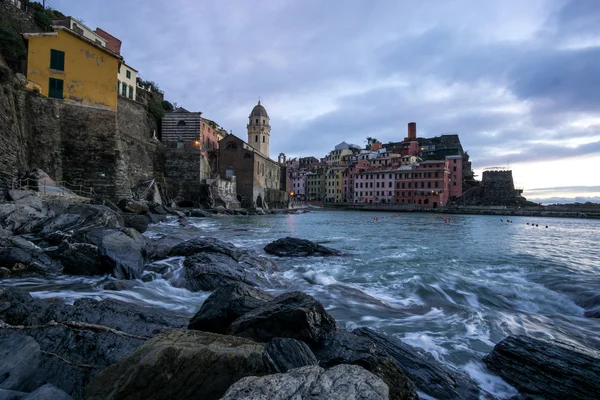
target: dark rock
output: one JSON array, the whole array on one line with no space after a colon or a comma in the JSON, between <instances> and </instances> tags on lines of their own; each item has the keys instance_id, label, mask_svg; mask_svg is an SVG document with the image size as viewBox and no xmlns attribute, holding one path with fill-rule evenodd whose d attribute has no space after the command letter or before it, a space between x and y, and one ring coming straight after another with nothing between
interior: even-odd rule
<instances>
[{"instance_id":1,"label":"dark rock","mask_svg":"<svg viewBox=\"0 0 600 400\"><path fill-rule=\"evenodd\" d=\"M129 228L123 228L119 230L113 229L99 229L91 231L86 235L87 241L97 246L103 263L109 267L115 277L121 279L135 279L140 277L144 267L146 252L146 243L143 237L136 231Z\"/></svg>"},{"instance_id":2,"label":"dark rock","mask_svg":"<svg viewBox=\"0 0 600 400\"><path fill-rule=\"evenodd\" d=\"M104 275L112 272L111 264L102 261L98 247L96 245L85 243L75 243L71 244L65 241L59 245L57 250L50 253L53 258L61 262L64 267L63 273L75 275Z\"/></svg>"},{"instance_id":3,"label":"dark rock","mask_svg":"<svg viewBox=\"0 0 600 400\"><path fill-rule=\"evenodd\" d=\"M263 345L241 338L197 331L172 330L155 336L125 359L101 371L85 389L87 400L102 400L127 398L146 399L177 399L181 400L202 398L206 400L219 399L232 384L245 376L262 375L268 372L263 360Z\"/></svg>"},{"instance_id":4,"label":"dark rock","mask_svg":"<svg viewBox=\"0 0 600 400\"><path fill-rule=\"evenodd\" d=\"M141 279L144 282L152 282L155 278L153 274L149 273L148 274L144 274Z\"/></svg>"},{"instance_id":5,"label":"dark rock","mask_svg":"<svg viewBox=\"0 0 600 400\"><path fill-rule=\"evenodd\" d=\"M399 341L377 333L367 328L358 328L351 333L367 339L376 346L377 350L381 351L389 356L396 364L415 384L419 390L435 398L454 399L479 399L479 391L477 387L468 376L449 370L436 360L428 358L421 354L415 349Z\"/></svg>"},{"instance_id":6,"label":"dark rock","mask_svg":"<svg viewBox=\"0 0 600 400\"><path fill-rule=\"evenodd\" d=\"M61 272L63 268L60 264L54 261L40 248L31 242L19 236L13 236L6 238L0 238L0 267L4 267L11 270L11 275L26 275L30 276L47 275L55 275ZM17 268L14 267L18 264Z\"/></svg>"},{"instance_id":7,"label":"dark rock","mask_svg":"<svg viewBox=\"0 0 600 400\"><path fill-rule=\"evenodd\" d=\"M40 211L34 208L25 205L6 203L4 204L0 204L0 227L11 232L13 234L21 234L30 233L39 228L42 224L46 222L49 217L46 209Z\"/></svg>"},{"instance_id":8,"label":"dark rock","mask_svg":"<svg viewBox=\"0 0 600 400\"><path fill-rule=\"evenodd\" d=\"M234 320L248 312L253 310L262 305L266 302L273 299L273 296L243 283L237 283L221 287L216 290L205 300L200 309L191 319L188 328L191 329L217 333L225 333L227 329Z\"/></svg>"},{"instance_id":9,"label":"dark rock","mask_svg":"<svg viewBox=\"0 0 600 400\"><path fill-rule=\"evenodd\" d=\"M29 394L25 392L13 391L0 388L0 400L21 400Z\"/></svg>"},{"instance_id":10,"label":"dark rock","mask_svg":"<svg viewBox=\"0 0 600 400\"><path fill-rule=\"evenodd\" d=\"M56 231L68 232L77 237L83 235L92 230L102 228L118 228L123 227L123 220L121 216L106 206L87 204L71 204L63 214L58 215L44 224L41 234L50 234Z\"/></svg>"},{"instance_id":11,"label":"dark rock","mask_svg":"<svg viewBox=\"0 0 600 400\"><path fill-rule=\"evenodd\" d=\"M192 217L201 218L210 217L212 214L204 210L200 209L192 209L190 212L190 216Z\"/></svg>"},{"instance_id":12,"label":"dark rock","mask_svg":"<svg viewBox=\"0 0 600 400\"><path fill-rule=\"evenodd\" d=\"M206 238L196 238L188 240L177 245L170 251L170 256L189 256L198 253L207 252L224 254L238 261L245 252L232 244L215 238L208 237Z\"/></svg>"},{"instance_id":13,"label":"dark rock","mask_svg":"<svg viewBox=\"0 0 600 400\"><path fill-rule=\"evenodd\" d=\"M43 315L47 307L47 303L33 297L27 292L19 288L11 287L0 287L0 319L6 323L12 325L35 325L44 322Z\"/></svg>"},{"instance_id":14,"label":"dark rock","mask_svg":"<svg viewBox=\"0 0 600 400\"><path fill-rule=\"evenodd\" d=\"M340 365L326 370L317 366L309 366L291 370L284 374L277 374L260 377L246 377L233 384L226 393L222 400L260 400L283 399L317 399L344 400L386 400L390 398L388 386L378 377L362 368L354 365Z\"/></svg>"},{"instance_id":15,"label":"dark rock","mask_svg":"<svg viewBox=\"0 0 600 400\"><path fill-rule=\"evenodd\" d=\"M132 228L136 230L141 233L144 233L148 228L149 221L146 215L135 214L131 214L123 213L122 215L125 227Z\"/></svg>"},{"instance_id":16,"label":"dark rock","mask_svg":"<svg viewBox=\"0 0 600 400\"><path fill-rule=\"evenodd\" d=\"M51 384L45 384L28 395L22 400L72 400L72 397L63 391L57 388Z\"/></svg>"},{"instance_id":17,"label":"dark rock","mask_svg":"<svg viewBox=\"0 0 600 400\"><path fill-rule=\"evenodd\" d=\"M592 349L581 348L571 344L555 341L548 341L525 336L509 336L497 344L492 351L483 359L488 368L497 374L524 394L544 397L550 399L597 399L600 392L600 353Z\"/></svg>"},{"instance_id":18,"label":"dark rock","mask_svg":"<svg viewBox=\"0 0 600 400\"><path fill-rule=\"evenodd\" d=\"M0 388L8 390L21 391L29 391L31 390L36 371L40 363L41 352L39 344L31 337L21 334L3 338L0 337Z\"/></svg>"},{"instance_id":19,"label":"dark rock","mask_svg":"<svg viewBox=\"0 0 600 400\"><path fill-rule=\"evenodd\" d=\"M16 202L17 201L30 196L37 196L36 192L35 192L31 190L9 190L8 193L9 199Z\"/></svg>"},{"instance_id":20,"label":"dark rock","mask_svg":"<svg viewBox=\"0 0 600 400\"><path fill-rule=\"evenodd\" d=\"M341 255L340 251L323 246L309 240L287 237L275 241L268 244L264 249L267 253L276 255L280 257L296 257L319 256L324 256Z\"/></svg>"},{"instance_id":21,"label":"dark rock","mask_svg":"<svg viewBox=\"0 0 600 400\"><path fill-rule=\"evenodd\" d=\"M42 200L36 192L29 190L9 190L8 193L10 198L17 204L31 207L39 211L43 211L45 208L42 202Z\"/></svg>"},{"instance_id":22,"label":"dark rock","mask_svg":"<svg viewBox=\"0 0 600 400\"><path fill-rule=\"evenodd\" d=\"M331 334L324 340L316 346L313 346L313 351L321 366L326 367L342 364L351 364L358 365L378 376L390 387L390 399L412 399L416 400L418 398L414 384L390 357L379 349L368 339L346 331L341 330Z\"/></svg>"},{"instance_id":23,"label":"dark rock","mask_svg":"<svg viewBox=\"0 0 600 400\"><path fill-rule=\"evenodd\" d=\"M148 205L144 202L131 199L123 199L118 202L119 208L123 211L136 214L146 214L149 210Z\"/></svg>"},{"instance_id":24,"label":"dark rock","mask_svg":"<svg viewBox=\"0 0 600 400\"><path fill-rule=\"evenodd\" d=\"M0 267L0 279L5 279L9 278L11 274L11 270L8 270L10 269L4 267Z\"/></svg>"},{"instance_id":25,"label":"dark rock","mask_svg":"<svg viewBox=\"0 0 600 400\"><path fill-rule=\"evenodd\" d=\"M176 216L179 217L183 217L183 219L186 215L182 211L176 210L171 210L170 212L171 214Z\"/></svg>"},{"instance_id":26,"label":"dark rock","mask_svg":"<svg viewBox=\"0 0 600 400\"><path fill-rule=\"evenodd\" d=\"M291 369L318 364L317 360L314 354L306 344L297 340L288 338L273 338L265 347L265 362L269 367L271 373L284 373Z\"/></svg>"},{"instance_id":27,"label":"dark rock","mask_svg":"<svg viewBox=\"0 0 600 400\"><path fill-rule=\"evenodd\" d=\"M167 217L164 215L159 214L155 214L148 212L145 216L149 224L157 224L161 222L165 222L167 221Z\"/></svg>"},{"instance_id":28,"label":"dark rock","mask_svg":"<svg viewBox=\"0 0 600 400\"><path fill-rule=\"evenodd\" d=\"M338 326L334 319L325 311L321 303L310 296L301 292L292 292L283 294L255 309L241 316L231 324L228 330L229 334L251 338L258 341L267 342L276 337L291 338L303 341L311 345L316 345L329 334L337 330Z\"/></svg>"},{"instance_id":29,"label":"dark rock","mask_svg":"<svg viewBox=\"0 0 600 400\"><path fill-rule=\"evenodd\" d=\"M153 260L158 260L163 259L169 257L172 250L178 244L182 243L183 239L173 236L164 236L157 239L146 239L147 247L147 258Z\"/></svg>"},{"instance_id":30,"label":"dark rock","mask_svg":"<svg viewBox=\"0 0 600 400\"><path fill-rule=\"evenodd\" d=\"M157 205L150 207L149 211L153 214L161 215L165 215L169 213L168 212L162 205Z\"/></svg>"},{"instance_id":31,"label":"dark rock","mask_svg":"<svg viewBox=\"0 0 600 400\"><path fill-rule=\"evenodd\" d=\"M112 281L107 283L103 286L104 291L105 290L117 291L128 290L136 286L135 281Z\"/></svg>"}]
</instances>

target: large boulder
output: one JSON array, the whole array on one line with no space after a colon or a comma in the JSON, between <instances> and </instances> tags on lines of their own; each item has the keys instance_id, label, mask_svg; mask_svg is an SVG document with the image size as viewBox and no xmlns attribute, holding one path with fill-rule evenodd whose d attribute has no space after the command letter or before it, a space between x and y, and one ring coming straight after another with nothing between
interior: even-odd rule
<instances>
[{"instance_id":1,"label":"large boulder","mask_svg":"<svg viewBox=\"0 0 600 400\"><path fill-rule=\"evenodd\" d=\"M149 209L148 205L144 202L131 199L123 199L119 201L118 205L121 210L125 212L137 214L144 214L148 213Z\"/></svg>"},{"instance_id":2,"label":"large boulder","mask_svg":"<svg viewBox=\"0 0 600 400\"><path fill-rule=\"evenodd\" d=\"M147 215L133 214L123 213L122 215L124 222L124 226L128 228L132 228L136 230L141 233L144 233L148 229L148 225L150 221Z\"/></svg>"},{"instance_id":3,"label":"large boulder","mask_svg":"<svg viewBox=\"0 0 600 400\"><path fill-rule=\"evenodd\" d=\"M342 253L338 250L329 248L308 240L289 237L278 239L270 243L264 248L265 252L281 257L296 257L319 256L328 256L339 255Z\"/></svg>"},{"instance_id":4,"label":"large boulder","mask_svg":"<svg viewBox=\"0 0 600 400\"><path fill-rule=\"evenodd\" d=\"M245 251L230 243L215 238L208 237L204 238L196 238L185 241L173 247L170 253L170 256L190 256L199 253L221 253L237 261L244 255Z\"/></svg>"},{"instance_id":5,"label":"large boulder","mask_svg":"<svg viewBox=\"0 0 600 400\"><path fill-rule=\"evenodd\" d=\"M479 399L479 391L476 385L466 375L449 370L436 360L426 357L410 346L367 328L354 329L353 334L368 339L376 348L389 356L415 384L418 390L436 398L453 399Z\"/></svg>"},{"instance_id":6,"label":"large boulder","mask_svg":"<svg viewBox=\"0 0 600 400\"><path fill-rule=\"evenodd\" d=\"M142 274L147 252L145 239L136 231L129 228L124 228L120 229L96 229L87 233L85 237L86 241L98 247L99 254L103 263L109 268L113 276L119 279L135 279L140 278Z\"/></svg>"},{"instance_id":7,"label":"large boulder","mask_svg":"<svg viewBox=\"0 0 600 400\"><path fill-rule=\"evenodd\" d=\"M87 243L70 243L65 240L58 246L56 250L49 252L52 258L60 262L64 268L62 273L76 275L102 275L112 273L112 266L108 262L103 262L98 246Z\"/></svg>"},{"instance_id":8,"label":"large boulder","mask_svg":"<svg viewBox=\"0 0 600 400\"><path fill-rule=\"evenodd\" d=\"M14 287L0 287L0 319L6 323L12 325L36 325L45 322L44 315L48 306L48 304L38 299L33 298L30 294L22 289Z\"/></svg>"},{"instance_id":9,"label":"large boulder","mask_svg":"<svg viewBox=\"0 0 600 400\"><path fill-rule=\"evenodd\" d=\"M19 391L31 391L33 381L40 363L41 353L40 346L32 337L21 334L17 334L9 337L0 337L0 389Z\"/></svg>"},{"instance_id":10,"label":"large boulder","mask_svg":"<svg viewBox=\"0 0 600 400\"><path fill-rule=\"evenodd\" d=\"M303 341L310 345L315 345L328 335L338 329L337 323L325 310L322 304L311 296L301 292L292 292L283 294L240 317L232 323L228 330L229 334L251 338L258 341L267 342L276 337L292 338Z\"/></svg>"},{"instance_id":11,"label":"large boulder","mask_svg":"<svg viewBox=\"0 0 600 400\"><path fill-rule=\"evenodd\" d=\"M488 368L499 375L525 395L544 397L550 399L597 399L600 392L600 353L596 350L577 347L571 344L555 341L548 341L520 335L507 337L496 345L490 354L483 359Z\"/></svg>"},{"instance_id":12,"label":"large boulder","mask_svg":"<svg viewBox=\"0 0 600 400\"><path fill-rule=\"evenodd\" d=\"M188 328L191 329L224 334L233 321L250 311L254 310L268 301L273 299L273 296L243 283L239 282L218 288L206 299L199 310L192 318L189 323Z\"/></svg>"},{"instance_id":13,"label":"large boulder","mask_svg":"<svg viewBox=\"0 0 600 400\"><path fill-rule=\"evenodd\" d=\"M294 339L286 338L273 338L265 347L265 362L269 367L270 371L274 373L283 373L289 370L311 365L316 365L318 362L315 356L308 346L303 342Z\"/></svg>"},{"instance_id":14,"label":"large boulder","mask_svg":"<svg viewBox=\"0 0 600 400\"><path fill-rule=\"evenodd\" d=\"M288 371L289 372L259 377L247 377L242 379L229 388L222 400L266 400L309 399L348 400L387 400L389 391L387 385L378 377L358 366L340 365L327 370L317 366L308 366Z\"/></svg>"},{"instance_id":15,"label":"large boulder","mask_svg":"<svg viewBox=\"0 0 600 400\"><path fill-rule=\"evenodd\" d=\"M325 367L329 367L341 364L349 364L358 365L378 376L389 386L390 392L390 399L407 399L416 400L418 398L414 384L390 357L379 349L369 340L346 331L340 330L331 334L316 346L312 346L315 355L319 361L319 365Z\"/></svg>"},{"instance_id":16,"label":"large boulder","mask_svg":"<svg viewBox=\"0 0 600 400\"><path fill-rule=\"evenodd\" d=\"M45 384L29 394L24 397L23 400L72 400L72 397L63 391L51 384Z\"/></svg>"},{"instance_id":17,"label":"large boulder","mask_svg":"<svg viewBox=\"0 0 600 400\"><path fill-rule=\"evenodd\" d=\"M0 267L5 267L11 271L11 276L18 275L37 276L42 275L55 275L61 272L63 268L62 265L54 261L39 247L25 238L17 236L0 238Z\"/></svg>"},{"instance_id":18,"label":"large boulder","mask_svg":"<svg viewBox=\"0 0 600 400\"><path fill-rule=\"evenodd\" d=\"M103 228L119 228L123 227L123 219L119 214L107 207L102 205L84 204L71 204L64 212L45 222L40 232L41 235L47 235L57 231L67 232L76 237L83 235L92 230Z\"/></svg>"},{"instance_id":19,"label":"large boulder","mask_svg":"<svg viewBox=\"0 0 600 400\"><path fill-rule=\"evenodd\" d=\"M181 400L202 398L208 400L220 398L233 383L246 376L263 375L269 372L263 360L264 345L242 338L197 331L172 330L155 336L124 360L101 371L85 389L87 400L136 399L172 399L176 398Z\"/></svg>"},{"instance_id":20,"label":"large boulder","mask_svg":"<svg viewBox=\"0 0 600 400\"><path fill-rule=\"evenodd\" d=\"M0 205L0 227L9 231L13 234L21 234L30 233L38 229L49 217L48 209L39 210L24 204L5 203Z\"/></svg>"}]
</instances>

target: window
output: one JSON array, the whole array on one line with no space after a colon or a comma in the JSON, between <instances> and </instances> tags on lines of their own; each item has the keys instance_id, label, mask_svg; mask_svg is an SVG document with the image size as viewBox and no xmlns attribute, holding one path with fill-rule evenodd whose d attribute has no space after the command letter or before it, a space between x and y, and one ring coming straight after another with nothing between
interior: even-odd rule
<instances>
[{"instance_id":1,"label":"window","mask_svg":"<svg viewBox=\"0 0 600 400\"><path fill-rule=\"evenodd\" d=\"M434 187L437 188L438 188L438 184L437 180L434 184Z\"/></svg>"},{"instance_id":2,"label":"window","mask_svg":"<svg viewBox=\"0 0 600 400\"><path fill-rule=\"evenodd\" d=\"M101 45L102 45L102 42L100 40L96 39L95 38L95 43Z\"/></svg>"},{"instance_id":3,"label":"window","mask_svg":"<svg viewBox=\"0 0 600 400\"><path fill-rule=\"evenodd\" d=\"M258 135L255 135L255 142L256 142L260 141L258 139Z\"/></svg>"},{"instance_id":4,"label":"window","mask_svg":"<svg viewBox=\"0 0 600 400\"><path fill-rule=\"evenodd\" d=\"M125 97L127 94L127 84L124 82L122 82L122 91L121 95Z\"/></svg>"},{"instance_id":5,"label":"window","mask_svg":"<svg viewBox=\"0 0 600 400\"><path fill-rule=\"evenodd\" d=\"M127 70L126 71L126 78L130 79L131 77L131 71Z\"/></svg>"},{"instance_id":6,"label":"window","mask_svg":"<svg viewBox=\"0 0 600 400\"><path fill-rule=\"evenodd\" d=\"M373 188L373 182L370 182L370 187Z\"/></svg>"},{"instance_id":7,"label":"window","mask_svg":"<svg viewBox=\"0 0 600 400\"><path fill-rule=\"evenodd\" d=\"M226 145L225 149L228 150L237 150L237 146L236 143L232 142L228 142Z\"/></svg>"},{"instance_id":8,"label":"window","mask_svg":"<svg viewBox=\"0 0 600 400\"><path fill-rule=\"evenodd\" d=\"M438 172L435 172L434 177L437 178L438 176Z\"/></svg>"},{"instance_id":9,"label":"window","mask_svg":"<svg viewBox=\"0 0 600 400\"><path fill-rule=\"evenodd\" d=\"M389 182L388 185L389 188L392 188L393 187L393 183L391 182Z\"/></svg>"},{"instance_id":10,"label":"window","mask_svg":"<svg viewBox=\"0 0 600 400\"><path fill-rule=\"evenodd\" d=\"M453 169L454 172L456 172L456 166L454 166Z\"/></svg>"},{"instance_id":11,"label":"window","mask_svg":"<svg viewBox=\"0 0 600 400\"><path fill-rule=\"evenodd\" d=\"M380 186L379 182L376 182L376 187L379 188Z\"/></svg>"},{"instance_id":12,"label":"window","mask_svg":"<svg viewBox=\"0 0 600 400\"><path fill-rule=\"evenodd\" d=\"M402 189L405 189L405 184L406 183L402 182Z\"/></svg>"},{"instance_id":13,"label":"window","mask_svg":"<svg viewBox=\"0 0 600 400\"><path fill-rule=\"evenodd\" d=\"M132 99L133 99L133 87L131 86L129 86L129 98Z\"/></svg>"},{"instance_id":14,"label":"window","mask_svg":"<svg viewBox=\"0 0 600 400\"><path fill-rule=\"evenodd\" d=\"M388 196L392 196L392 192L390 191L388 191Z\"/></svg>"},{"instance_id":15,"label":"window","mask_svg":"<svg viewBox=\"0 0 600 400\"><path fill-rule=\"evenodd\" d=\"M118 72L120 75L121 69L121 65L119 62L118 68Z\"/></svg>"},{"instance_id":16,"label":"window","mask_svg":"<svg viewBox=\"0 0 600 400\"><path fill-rule=\"evenodd\" d=\"M119 92L121 85L120 79L119 81L118 79L117 89L117 93Z\"/></svg>"},{"instance_id":17,"label":"window","mask_svg":"<svg viewBox=\"0 0 600 400\"><path fill-rule=\"evenodd\" d=\"M64 81L59 79L49 78L49 92L48 96L51 98L59 99L63 99L63 93Z\"/></svg>"},{"instance_id":18,"label":"window","mask_svg":"<svg viewBox=\"0 0 600 400\"><path fill-rule=\"evenodd\" d=\"M453 186L456 186L456 182L453 182Z\"/></svg>"},{"instance_id":19,"label":"window","mask_svg":"<svg viewBox=\"0 0 600 400\"><path fill-rule=\"evenodd\" d=\"M265 143L266 137L264 136L263 135L262 142Z\"/></svg>"},{"instance_id":20,"label":"window","mask_svg":"<svg viewBox=\"0 0 600 400\"><path fill-rule=\"evenodd\" d=\"M431 182L428 182L428 186L426 187L431 188Z\"/></svg>"},{"instance_id":21,"label":"window","mask_svg":"<svg viewBox=\"0 0 600 400\"><path fill-rule=\"evenodd\" d=\"M64 71L64 63L65 53L57 50L51 49L50 56L50 68L56 70Z\"/></svg>"},{"instance_id":22,"label":"window","mask_svg":"<svg viewBox=\"0 0 600 400\"><path fill-rule=\"evenodd\" d=\"M421 188L424 188L424 182L421 182Z\"/></svg>"},{"instance_id":23,"label":"window","mask_svg":"<svg viewBox=\"0 0 600 400\"><path fill-rule=\"evenodd\" d=\"M256 124L260 123L259 122L259 119L256 119Z\"/></svg>"},{"instance_id":24,"label":"window","mask_svg":"<svg viewBox=\"0 0 600 400\"><path fill-rule=\"evenodd\" d=\"M184 120L180 120L179 122L178 120L177 126L186 126L186 122Z\"/></svg>"}]
</instances>

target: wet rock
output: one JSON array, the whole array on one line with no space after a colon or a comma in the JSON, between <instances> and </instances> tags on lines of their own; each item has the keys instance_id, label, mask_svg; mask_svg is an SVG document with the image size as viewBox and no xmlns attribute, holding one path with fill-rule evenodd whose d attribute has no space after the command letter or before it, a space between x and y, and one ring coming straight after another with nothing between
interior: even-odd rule
<instances>
[{"instance_id":1,"label":"wet rock","mask_svg":"<svg viewBox=\"0 0 600 400\"><path fill-rule=\"evenodd\" d=\"M316 346L313 346L313 351L321 366L326 367L342 364L349 364L358 365L378 376L389 386L390 392L390 399L412 399L416 400L418 398L414 384L390 357L378 348L368 339L346 331L341 330L331 334Z\"/></svg>"},{"instance_id":2,"label":"wet rock","mask_svg":"<svg viewBox=\"0 0 600 400\"><path fill-rule=\"evenodd\" d=\"M522 394L545 397L551 399L596 399L600 390L600 353L596 350L577 347L570 344L556 341L552 342L525 336L509 336L497 344L491 352L483 360L489 369L517 388Z\"/></svg>"},{"instance_id":3,"label":"wet rock","mask_svg":"<svg viewBox=\"0 0 600 400\"><path fill-rule=\"evenodd\" d=\"M0 267L0 279L6 279L10 277L11 275L11 270L8 270L10 269L4 267Z\"/></svg>"},{"instance_id":4,"label":"wet rock","mask_svg":"<svg viewBox=\"0 0 600 400\"><path fill-rule=\"evenodd\" d=\"M479 399L479 391L477 387L468 376L449 370L437 361L426 357L410 346L367 328L355 329L352 333L368 340L376 346L377 350L387 354L397 365L415 384L418 390L436 398L453 399Z\"/></svg>"},{"instance_id":5,"label":"wet rock","mask_svg":"<svg viewBox=\"0 0 600 400\"><path fill-rule=\"evenodd\" d=\"M123 213L122 215L125 227L132 228L136 230L141 233L144 233L148 228L149 221L146 215L135 214L131 214Z\"/></svg>"},{"instance_id":6,"label":"wet rock","mask_svg":"<svg viewBox=\"0 0 600 400\"><path fill-rule=\"evenodd\" d=\"M230 243L217 239L209 237L204 238L197 238L191 239L174 246L170 253L170 256L189 256L198 253L210 252L211 253L220 253L228 256L237 261L241 258L244 253L243 250Z\"/></svg>"},{"instance_id":7,"label":"wet rock","mask_svg":"<svg viewBox=\"0 0 600 400\"><path fill-rule=\"evenodd\" d=\"M117 291L128 290L136 286L135 281L112 281L107 283L103 286L104 291L105 290Z\"/></svg>"},{"instance_id":8,"label":"wet rock","mask_svg":"<svg viewBox=\"0 0 600 400\"><path fill-rule=\"evenodd\" d=\"M21 400L26 396L29 394L25 392L13 391L0 388L0 400Z\"/></svg>"},{"instance_id":9,"label":"wet rock","mask_svg":"<svg viewBox=\"0 0 600 400\"><path fill-rule=\"evenodd\" d=\"M318 363L314 354L306 344L298 340L287 338L273 338L265 347L265 361L272 373L284 373L289 370L311 365L315 365Z\"/></svg>"},{"instance_id":10,"label":"wet rock","mask_svg":"<svg viewBox=\"0 0 600 400\"><path fill-rule=\"evenodd\" d=\"M273 299L273 296L243 283L236 283L217 288L205 301L198 312L191 318L188 328L191 329L224 334L232 322L239 317Z\"/></svg>"},{"instance_id":11,"label":"wet rock","mask_svg":"<svg viewBox=\"0 0 600 400\"><path fill-rule=\"evenodd\" d=\"M263 361L264 345L242 338L197 331L172 330L155 336L125 359L101 371L85 389L87 400L131 398L148 399L196 399L200 396L206 400L219 399L232 384L244 376L263 375L269 371Z\"/></svg>"},{"instance_id":12,"label":"wet rock","mask_svg":"<svg viewBox=\"0 0 600 400\"><path fill-rule=\"evenodd\" d=\"M45 384L31 393L22 399L25 400L50 400L48 399L57 400L72 400L72 397L63 391L51 384Z\"/></svg>"},{"instance_id":13,"label":"wet rock","mask_svg":"<svg viewBox=\"0 0 600 400\"><path fill-rule=\"evenodd\" d=\"M169 213L167 209L163 206L159 204L160 205L155 205L151 207L150 207L149 211L154 214L161 215L165 215Z\"/></svg>"},{"instance_id":14,"label":"wet rock","mask_svg":"<svg viewBox=\"0 0 600 400\"><path fill-rule=\"evenodd\" d=\"M165 236L155 239L150 239L146 238L147 248L147 258L153 260L158 260L163 259L169 257L172 250L175 246L183 242L183 239L173 236Z\"/></svg>"},{"instance_id":15,"label":"wet rock","mask_svg":"<svg viewBox=\"0 0 600 400\"><path fill-rule=\"evenodd\" d=\"M167 217L164 215L159 214L155 214L148 212L145 216L149 224L157 224L161 222L165 222L167 221Z\"/></svg>"},{"instance_id":16,"label":"wet rock","mask_svg":"<svg viewBox=\"0 0 600 400\"><path fill-rule=\"evenodd\" d=\"M60 264L54 261L40 248L31 242L19 236L13 236L6 238L0 238L0 267L4 267L11 270L11 275L25 275L29 276L50 275L55 275L61 272L63 268Z\"/></svg>"},{"instance_id":17,"label":"wet rock","mask_svg":"<svg viewBox=\"0 0 600 400\"><path fill-rule=\"evenodd\" d=\"M85 237L86 241L97 246L103 264L109 267L113 276L120 279L136 279L140 277L144 267L146 252L146 243L143 237L136 231L129 228L123 228L119 230L115 229L99 229L91 231Z\"/></svg>"},{"instance_id":18,"label":"wet rock","mask_svg":"<svg viewBox=\"0 0 600 400\"><path fill-rule=\"evenodd\" d=\"M33 297L27 292L19 288L11 287L0 287L0 319L6 323L12 325L35 325L44 322L43 315L47 307L47 303Z\"/></svg>"},{"instance_id":19,"label":"wet rock","mask_svg":"<svg viewBox=\"0 0 600 400\"><path fill-rule=\"evenodd\" d=\"M267 342L276 337L291 338L299 340L311 345L315 345L328 335L338 329L337 323L324 309L321 303L312 297L301 292L292 292L283 294L240 317L232 323L228 330L228 334L246 337L263 342Z\"/></svg>"},{"instance_id":20,"label":"wet rock","mask_svg":"<svg viewBox=\"0 0 600 400\"><path fill-rule=\"evenodd\" d=\"M179 217L185 217L186 215L182 211L176 210L171 210L170 212L171 214L176 216Z\"/></svg>"},{"instance_id":21,"label":"wet rock","mask_svg":"<svg viewBox=\"0 0 600 400\"><path fill-rule=\"evenodd\" d=\"M319 256L326 256L341 255L340 251L323 246L308 240L289 237L285 237L270 243L264 248L265 252L276 255L280 257L296 257Z\"/></svg>"},{"instance_id":22,"label":"wet rock","mask_svg":"<svg viewBox=\"0 0 600 400\"><path fill-rule=\"evenodd\" d=\"M17 204L31 207L39 211L44 211L44 206L42 200L36 192L29 190L9 190L8 192L9 198Z\"/></svg>"},{"instance_id":23,"label":"wet rock","mask_svg":"<svg viewBox=\"0 0 600 400\"><path fill-rule=\"evenodd\" d=\"M190 215L188 216L199 218L204 218L209 217L212 215L211 213L201 209L194 209L190 210Z\"/></svg>"},{"instance_id":24,"label":"wet rock","mask_svg":"<svg viewBox=\"0 0 600 400\"><path fill-rule=\"evenodd\" d=\"M149 210L148 205L144 202L131 199L121 199L118 204L119 208L123 211L136 214L146 214Z\"/></svg>"},{"instance_id":25,"label":"wet rock","mask_svg":"<svg viewBox=\"0 0 600 400\"><path fill-rule=\"evenodd\" d=\"M86 243L69 243L65 241L59 245L57 250L51 252L50 254L55 260L60 261L64 268L63 273L75 275L86 275L90 276L107 274L113 272L109 263L102 262L98 246Z\"/></svg>"},{"instance_id":26,"label":"wet rock","mask_svg":"<svg viewBox=\"0 0 600 400\"><path fill-rule=\"evenodd\" d=\"M119 214L107 207L102 205L84 204L70 204L64 214L58 215L45 223L40 233L42 235L47 235L57 231L68 232L75 237L81 236L92 230L103 228L118 228L123 227L123 219Z\"/></svg>"},{"instance_id":27,"label":"wet rock","mask_svg":"<svg viewBox=\"0 0 600 400\"><path fill-rule=\"evenodd\" d=\"M41 211L26 205L7 203L4 204L0 204L0 227L11 232L13 234L21 234L30 233L39 228L49 217L47 209L41 210Z\"/></svg>"},{"instance_id":28,"label":"wet rock","mask_svg":"<svg viewBox=\"0 0 600 400\"><path fill-rule=\"evenodd\" d=\"M148 274L144 274L141 279L142 281L147 283L148 282L152 282L155 278L155 276L153 274L149 273Z\"/></svg>"},{"instance_id":29,"label":"wet rock","mask_svg":"<svg viewBox=\"0 0 600 400\"><path fill-rule=\"evenodd\" d=\"M260 377L246 377L237 382L230 388L222 399L227 400L259 400L282 399L311 399L315 398L334 400L387 400L389 391L387 385L378 377L358 366L342 365L326 370L317 366L309 366L291 370L284 374L277 374Z\"/></svg>"},{"instance_id":30,"label":"wet rock","mask_svg":"<svg viewBox=\"0 0 600 400\"><path fill-rule=\"evenodd\" d=\"M36 371L40 363L41 351L39 345L32 337L21 334L8 337L0 338L0 388L8 390L29 392L31 390Z\"/></svg>"}]
</instances>

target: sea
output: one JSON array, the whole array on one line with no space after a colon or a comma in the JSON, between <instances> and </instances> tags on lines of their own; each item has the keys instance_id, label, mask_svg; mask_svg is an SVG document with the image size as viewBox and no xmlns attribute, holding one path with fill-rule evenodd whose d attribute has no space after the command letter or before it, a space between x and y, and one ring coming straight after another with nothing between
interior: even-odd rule
<instances>
[{"instance_id":1,"label":"sea","mask_svg":"<svg viewBox=\"0 0 600 400\"><path fill-rule=\"evenodd\" d=\"M466 373L483 389L499 399L509 398L518 393L514 388L486 369L482 359L505 336L520 334L569 342L600 350L600 220L378 212L314 210L303 214L252 216L217 216L209 218L189 218L190 225L182 228L174 216L164 223L152 225L144 235L150 238L174 236L184 239L202 236L215 237L274 259L280 270L270 280L268 291L276 294L294 290L303 291L317 298L344 329L367 327L392 336L418 349L452 369ZM179 315L192 316L210 294L173 287L172 280L158 278L150 282L139 281L136 287L122 292L102 291L102 286L113 278L61 276L53 279L21 278L2 281L4 285L20 286L39 298L59 298L71 303L80 298L110 298L162 308ZM342 251L342 257L279 258L265 254L263 248L272 241L287 236L308 239ZM182 272L182 257L158 261L168 265L176 276Z\"/></svg>"}]
</instances>

